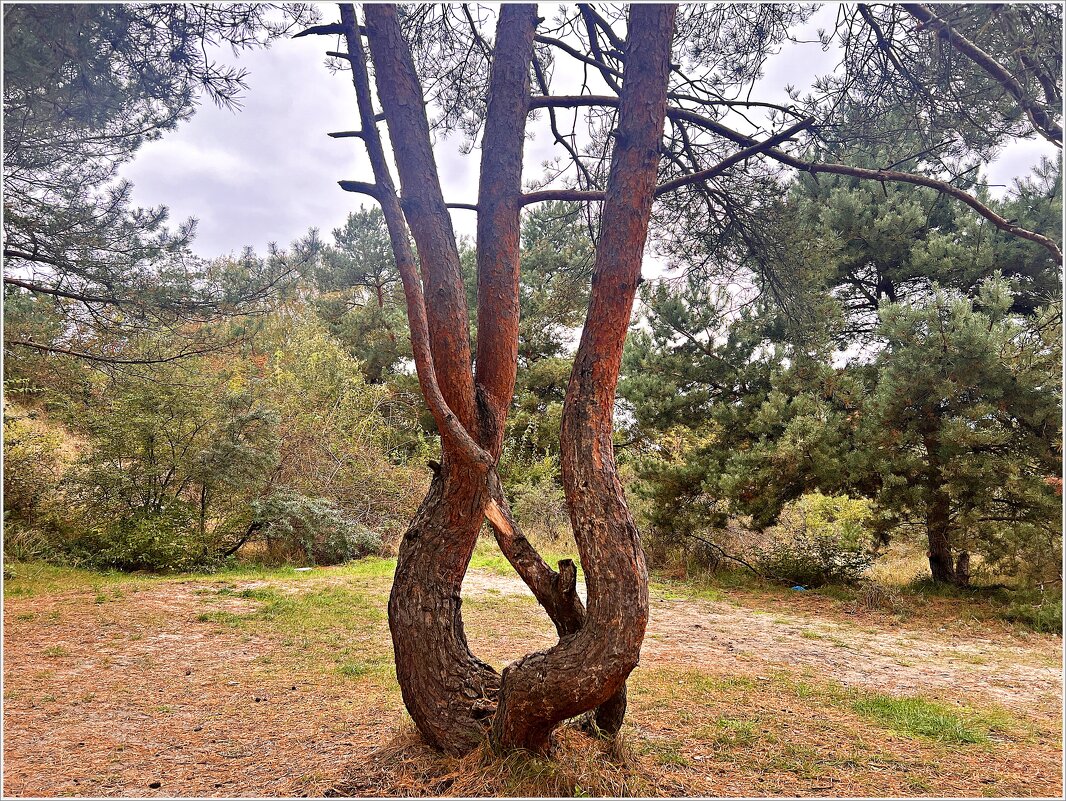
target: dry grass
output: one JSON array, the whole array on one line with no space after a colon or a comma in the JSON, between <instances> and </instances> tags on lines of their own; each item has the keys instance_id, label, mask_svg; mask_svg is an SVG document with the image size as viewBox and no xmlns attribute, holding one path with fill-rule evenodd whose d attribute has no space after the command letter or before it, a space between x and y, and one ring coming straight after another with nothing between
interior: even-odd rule
<instances>
[{"instance_id":1,"label":"dry grass","mask_svg":"<svg viewBox=\"0 0 1066 801\"><path fill-rule=\"evenodd\" d=\"M657 584L644 662L631 678L629 721L617 743L595 740L568 726L559 730L551 760L520 753L499 757L484 747L460 759L442 756L421 743L402 708L392 669L384 610L392 561L368 560L348 567L304 572L251 569L220 575L160 579L16 566L17 578L5 587L5 795L233 795L664 796L1060 795L1062 789L1060 720L1052 704L1022 702L1003 709L984 688L1024 663L1051 675L1061 670L1057 639L1046 635L990 639L985 625L926 628L921 617L885 639L880 623L892 621L883 610L848 614L837 599L743 589L687 592L685 583ZM552 627L531 599L510 593L505 578L483 569L463 608L474 650L497 665L553 642ZM912 690L885 690L879 677L910 676ZM894 656L863 651L872 640L901 652ZM905 659L925 660L921 666L904 668ZM1017 699L1034 688L1017 685Z\"/></svg>"},{"instance_id":2,"label":"dry grass","mask_svg":"<svg viewBox=\"0 0 1066 801\"><path fill-rule=\"evenodd\" d=\"M633 752L625 735L611 741L595 739L570 726L564 726L556 732L551 758L546 758L524 752L496 755L486 743L463 757L444 756L426 746L411 723L407 721L390 741L353 766L329 794L338 795L415 797L429 795L456 797L616 797L668 795L655 782L657 770L649 770Z\"/></svg>"}]
</instances>

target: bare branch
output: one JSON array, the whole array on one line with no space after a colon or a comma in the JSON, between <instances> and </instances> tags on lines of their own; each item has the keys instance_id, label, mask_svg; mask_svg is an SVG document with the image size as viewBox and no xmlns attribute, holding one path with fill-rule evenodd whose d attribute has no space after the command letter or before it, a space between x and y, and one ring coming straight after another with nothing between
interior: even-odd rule
<instances>
[{"instance_id":1,"label":"bare branch","mask_svg":"<svg viewBox=\"0 0 1066 801\"><path fill-rule=\"evenodd\" d=\"M998 83L1009 94L1013 97L1026 113L1037 132L1061 148L1063 135L1061 126L1055 122L1048 109L1033 99L1013 74L989 54L951 26L949 22L937 16L928 5L914 3L903 3L902 7L925 26L935 31L953 45L955 49L976 64Z\"/></svg>"},{"instance_id":2,"label":"bare branch","mask_svg":"<svg viewBox=\"0 0 1066 801\"><path fill-rule=\"evenodd\" d=\"M71 356L93 362L123 365L142 365L166 363L199 355L218 352L223 349L225 345L217 345L196 349L184 350L178 353L166 356L125 359L118 357L111 357L98 354L46 345L30 341L14 339L5 340L6 345L15 345L29 348L46 353Z\"/></svg>"},{"instance_id":3,"label":"bare branch","mask_svg":"<svg viewBox=\"0 0 1066 801\"><path fill-rule=\"evenodd\" d=\"M331 23L333 24L319 25L312 26L294 35L292 39L300 38L311 35L339 35L344 33L344 26L339 23Z\"/></svg>"},{"instance_id":4,"label":"bare branch","mask_svg":"<svg viewBox=\"0 0 1066 801\"><path fill-rule=\"evenodd\" d=\"M687 175L680 176L657 187L655 193L656 197L679 188L693 183L706 181L720 174L730 167L752 156L765 152L770 148L791 138L814 123L814 117L808 117L784 131L774 135L763 141L739 151L711 168Z\"/></svg>"},{"instance_id":5,"label":"bare branch","mask_svg":"<svg viewBox=\"0 0 1066 801\"><path fill-rule=\"evenodd\" d=\"M525 193L520 200L523 206L538 202L561 201L584 202L598 202L604 200L606 194L602 191L567 189L549 189Z\"/></svg>"},{"instance_id":6,"label":"bare branch","mask_svg":"<svg viewBox=\"0 0 1066 801\"><path fill-rule=\"evenodd\" d=\"M380 185L363 182L346 180L342 180L337 183L344 191L365 194L378 200L382 191Z\"/></svg>"},{"instance_id":7,"label":"bare branch","mask_svg":"<svg viewBox=\"0 0 1066 801\"><path fill-rule=\"evenodd\" d=\"M843 175L882 182L905 183L928 187L955 198L969 206L1000 229L1015 236L1036 243L1050 252L1058 264L1062 264L1062 253L1057 244L1048 237L1021 227L1001 216L972 195L946 181L918 174L854 167L848 165L807 161L771 147L763 150L766 155L783 164L813 175L822 173ZM690 110L672 107L667 109L667 116L673 120L684 121L712 132L743 146L752 147L759 145L758 141L716 121ZM536 97L531 99L530 108L538 108L551 106L562 107L595 106L618 107L618 98L613 96L580 95L573 96ZM538 192L526 194L524 202L558 199L590 200L603 199L591 196L563 198Z\"/></svg>"}]
</instances>

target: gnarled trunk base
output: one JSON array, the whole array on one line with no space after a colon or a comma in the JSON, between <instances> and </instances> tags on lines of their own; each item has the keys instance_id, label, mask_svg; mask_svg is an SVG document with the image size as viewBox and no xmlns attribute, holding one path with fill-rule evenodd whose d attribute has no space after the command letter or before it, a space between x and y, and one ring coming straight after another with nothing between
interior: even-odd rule
<instances>
[{"instance_id":1,"label":"gnarled trunk base","mask_svg":"<svg viewBox=\"0 0 1066 801\"><path fill-rule=\"evenodd\" d=\"M494 470L490 480L490 501L486 509L486 515L493 529L496 540L501 550L533 593L552 621L560 638L575 634L582 628L586 619L586 609L576 591L576 565L571 559L560 560L558 571L553 570L526 539L512 514L497 474ZM592 735L611 737L620 732L626 709L626 693L624 683L619 690L591 713L582 723L582 730Z\"/></svg>"}]
</instances>

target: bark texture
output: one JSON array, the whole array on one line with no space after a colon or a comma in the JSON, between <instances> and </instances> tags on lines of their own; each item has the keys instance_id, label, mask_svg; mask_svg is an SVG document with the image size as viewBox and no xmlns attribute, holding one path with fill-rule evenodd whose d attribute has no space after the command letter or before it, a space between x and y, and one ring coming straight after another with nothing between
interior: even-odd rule
<instances>
[{"instance_id":1,"label":"bark texture","mask_svg":"<svg viewBox=\"0 0 1066 801\"><path fill-rule=\"evenodd\" d=\"M477 231L477 308L478 334L475 382L479 391L482 446L498 461L504 438L504 421L514 393L518 353L521 186L522 164L530 89L530 70L537 19L536 4L508 4L501 7L489 85L479 184Z\"/></svg>"},{"instance_id":2,"label":"bark texture","mask_svg":"<svg viewBox=\"0 0 1066 801\"><path fill-rule=\"evenodd\" d=\"M486 509L486 517L489 521L500 549L543 607L555 626L560 638L576 633L585 623L586 609L576 590L577 571L575 563L568 559L560 561L558 571L553 570L523 535L510 510L497 475L490 480L491 499ZM614 695L595 709L583 726L588 733L610 736L618 733L623 722L626 709L626 691L624 683Z\"/></svg>"},{"instance_id":3,"label":"bark texture","mask_svg":"<svg viewBox=\"0 0 1066 801\"><path fill-rule=\"evenodd\" d=\"M653 194L664 115L674 7L651 6L634 9L631 30L640 32L628 46L631 77L626 81L604 219L604 236L594 278L593 305L577 359L587 367L574 373L569 390L563 465L572 520L583 528L577 537L589 580L590 606L587 611L576 594L576 566L568 560L552 571L515 524L495 470L516 378L519 312L519 266L522 158L529 105L529 74L537 17L534 5L507 5L501 8L489 88L478 202L478 352L472 371L465 296L453 230L436 171L421 87L393 5L367 5L365 27L358 26L353 5L342 3L340 31L346 39L363 129L351 134L366 143L375 183L341 181L342 188L371 195L382 205L406 298L419 383L442 436L442 458L428 493L401 544L388 610L398 679L407 709L426 740L440 750L461 755L479 744L496 709L502 677L470 652L463 627L460 590L482 521L487 517L504 552L558 627L561 652L547 655L564 669L546 673L549 684L531 688L522 683L537 672L517 669L515 691L496 738L503 747L546 748L551 729L561 720L594 708L593 729L616 733L625 711L625 679L636 663L647 615L646 570L640 545L616 478L611 443L611 415L622 347L637 283ZM386 120L403 196L392 179L376 123ZM363 33L373 58L382 113L374 113Z\"/></svg>"},{"instance_id":4,"label":"bark texture","mask_svg":"<svg viewBox=\"0 0 1066 801\"><path fill-rule=\"evenodd\" d=\"M367 34L377 77L376 87L388 127L401 187L401 206L416 244L421 271L430 343L437 377L444 399L467 432L478 430L469 338L469 323L458 252L450 215L442 193L432 148L424 97L415 69L410 49L402 35L395 5L387 4L365 4Z\"/></svg>"},{"instance_id":5,"label":"bark texture","mask_svg":"<svg viewBox=\"0 0 1066 801\"><path fill-rule=\"evenodd\" d=\"M402 541L388 609L396 661L397 678L406 707L423 736L432 746L451 754L465 754L483 741L489 720L495 710L500 678L493 668L475 657L468 647L462 620L460 591L481 523L487 497L485 475L449 462L447 454L427 496Z\"/></svg>"},{"instance_id":6,"label":"bark texture","mask_svg":"<svg viewBox=\"0 0 1066 801\"><path fill-rule=\"evenodd\" d=\"M643 551L617 475L611 438L613 405L624 342L638 282L655 187L665 112L675 5L648 5L631 7L619 119L592 282L590 306L567 393L562 428L562 473L575 536L585 570L589 601L584 626L548 650L528 655L505 668L498 711L493 721L492 736L497 747L548 751L551 732L559 722L597 707L615 695L637 663L647 619L647 574Z\"/></svg>"}]
</instances>

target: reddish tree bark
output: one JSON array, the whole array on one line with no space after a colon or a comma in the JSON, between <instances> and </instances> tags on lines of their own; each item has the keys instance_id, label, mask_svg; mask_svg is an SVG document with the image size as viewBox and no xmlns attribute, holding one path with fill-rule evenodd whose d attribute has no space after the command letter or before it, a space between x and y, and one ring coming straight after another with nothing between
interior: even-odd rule
<instances>
[{"instance_id":1,"label":"reddish tree bark","mask_svg":"<svg viewBox=\"0 0 1066 801\"><path fill-rule=\"evenodd\" d=\"M759 153L798 169L927 186L958 198L1004 230L1042 245L1061 260L1057 245L1045 236L1017 227L962 190L926 176L803 161L774 147L812 122L805 120L760 142L690 109L666 108L674 6L641 5L630 8L629 39L623 44L591 6L580 9L592 55L536 32L535 6L502 5L494 48L487 45L468 14L477 46L492 50L478 202L449 205L478 211L478 345L476 365L471 364L468 316L454 235L436 171L421 86L394 5L367 5L365 29L357 25L352 5L342 5L342 25L314 26L305 34L345 35L352 65L362 130L333 134L365 141L376 182L341 181L343 189L370 194L381 202L404 287L418 379L441 435L442 455L426 498L402 541L389 609L399 683L411 716L429 743L459 754L482 742L489 719L496 746L546 751L552 730L561 720L595 709L599 726L616 732L625 711L625 681L638 660L647 614L647 578L643 552L616 473L611 435L614 394L651 212L664 118L704 128L745 148L719 163L658 187L660 193L711 177ZM517 369L520 210L527 203L558 197L604 201L590 306L565 401L561 455L567 501L588 584L588 609L576 595L576 566L565 560L553 571L525 538L512 515L496 471ZM501 548L555 623L560 639L555 647L523 658L499 675L470 652L463 628L459 590L484 517L489 519ZM550 190L521 194L521 168L527 113L535 107L618 106L619 119L606 191ZM529 71L534 40L556 48L593 67L619 96L529 97ZM404 199L392 181L376 123L386 119ZM362 36L368 38L383 113L374 113ZM575 160L579 158L552 120L552 132ZM964 553L953 567L956 576L969 574ZM951 548L934 547L931 524L931 545L950 566ZM537 69L542 92L548 93L544 69ZM417 242L417 261L408 236Z\"/></svg>"},{"instance_id":2,"label":"reddish tree bark","mask_svg":"<svg viewBox=\"0 0 1066 801\"><path fill-rule=\"evenodd\" d=\"M529 104L529 68L537 19L533 5L507 5L501 9L489 89L478 205L478 359L472 372L465 299L454 236L435 167L421 90L394 6L367 6L365 29L358 27L352 5L342 5L342 21L363 130L350 133L366 143L375 183L341 182L343 188L373 195L382 206L404 287L418 379L442 436L442 457L427 495L402 542L389 607L398 678L406 706L426 740L441 750L462 754L482 740L500 688L500 675L470 652L462 623L460 589L483 517L487 515L501 547L556 624L563 645L586 633L601 647L593 672L610 671L609 689L565 686L566 694L585 693L572 714L597 708L596 721L610 732L618 731L625 708L624 682L638 654L644 623L612 633L602 612L631 589L640 620L646 618L646 571L616 476L610 489L616 493L596 510L580 499L572 518L586 520L607 510L612 528L624 532L618 542L608 542L595 532L582 549L583 558L598 558L598 549L618 546L640 557L629 565L637 581L620 584L586 611L576 593L576 566L567 560L553 571L522 535L512 516L495 470L516 377L519 311L518 293L522 155ZM613 476L613 454L609 454L612 400L648 222L662 129L673 7L634 11L634 27L651 20L656 35L631 46L633 64L609 187L611 220L619 229L608 240L604 265L597 273L602 292L592 320L605 320L609 331L582 340L586 361L604 359L610 386L590 401L593 384L578 380L575 398L589 431L570 435L577 451L606 436L608 473ZM376 124L383 117L387 122L403 193L402 201L392 180ZM362 32L369 41L383 114L373 112ZM536 721L526 730L543 732L543 743L561 717ZM542 747L532 740L497 738L503 746ZM598 578L616 573L618 559L607 557ZM597 459L592 480L603 486L603 460ZM616 654L611 642L628 642L627 653ZM408 236L408 230L418 246L418 270ZM569 480L583 481L580 465Z\"/></svg>"},{"instance_id":3,"label":"reddish tree bark","mask_svg":"<svg viewBox=\"0 0 1066 801\"><path fill-rule=\"evenodd\" d=\"M530 70L537 19L535 4L502 5L490 77L479 183L477 231L477 311L478 335L475 380L479 394L482 430L480 443L498 461L504 438L504 421L514 393L518 355L521 185L522 165L530 89Z\"/></svg>"},{"instance_id":4,"label":"reddish tree bark","mask_svg":"<svg viewBox=\"0 0 1066 801\"><path fill-rule=\"evenodd\" d=\"M395 121L389 125L395 147L407 148L397 161L404 184L414 183L406 209L402 210L384 155L371 102L365 55L351 5L341 9L363 130L376 182L371 191L382 205L404 287L418 378L442 436L442 459L427 494L401 544L388 608L398 679L406 706L427 741L443 751L463 754L482 740L487 718L493 713L499 675L469 651L462 620L460 590L482 520L490 458L473 440L475 410L466 314L454 237L438 182L419 180L410 162L436 176L418 83L392 7L368 8L367 25L372 51L407 80L392 82L378 96ZM409 220L420 249L422 282L416 272L405 219ZM398 127L414 125L419 115L424 143ZM434 302L426 304L423 287L430 292Z\"/></svg>"},{"instance_id":5,"label":"reddish tree bark","mask_svg":"<svg viewBox=\"0 0 1066 801\"><path fill-rule=\"evenodd\" d=\"M639 278L655 186L665 114L675 5L641 5L631 7L618 125L601 222L589 308L564 405L561 452L564 487L588 588L588 609L583 627L546 651L529 654L506 668L491 735L498 746L546 752L551 732L558 723L604 703L619 690L637 663L647 619L647 572L639 536L625 502L614 459L612 439L614 400L623 347Z\"/></svg>"},{"instance_id":6,"label":"reddish tree bark","mask_svg":"<svg viewBox=\"0 0 1066 801\"><path fill-rule=\"evenodd\" d=\"M489 87L478 196L477 260L478 336L475 380L481 418L481 444L497 462L502 451L508 407L513 399L517 370L520 309L519 297L521 212L523 201L521 188L522 160L530 97L530 66L537 21L535 4L512 4L501 8ZM585 620L585 609L576 591L576 566L568 559L555 572L524 537L512 515L497 475L490 477L491 497L486 513L500 549L543 606L561 636L576 632ZM606 728L615 717L621 724L621 716L604 714L602 720Z\"/></svg>"}]
</instances>

